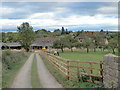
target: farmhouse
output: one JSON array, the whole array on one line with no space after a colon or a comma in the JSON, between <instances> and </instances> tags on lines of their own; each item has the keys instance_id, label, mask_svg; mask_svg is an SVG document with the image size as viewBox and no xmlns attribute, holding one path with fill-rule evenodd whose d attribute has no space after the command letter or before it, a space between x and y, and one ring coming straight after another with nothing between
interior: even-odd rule
<instances>
[{"instance_id":1,"label":"farmhouse","mask_svg":"<svg viewBox=\"0 0 120 90\"><path fill-rule=\"evenodd\" d=\"M80 40L78 41L82 43L84 40L88 38L88 36L84 34L79 34L81 35L77 36L77 39Z\"/></svg>"},{"instance_id":2,"label":"farmhouse","mask_svg":"<svg viewBox=\"0 0 120 90\"><path fill-rule=\"evenodd\" d=\"M40 49L45 48L46 49L50 48L53 44L54 41L59 40L58 38L38 38L30 45L31 49Z\"/></svg>"},{"instance_id":3,"label":"farmhouse","mask_svg":"<svg viewBox=\"0 0 120 90\"><path fill-rule=\"evenodd\" d=\"M82 43L85 39L89 38L89 36L95 34L97 32L89 31L84 31L84 32L78 35L77 37L78 41Z\"/></svg>"}]
</instances>

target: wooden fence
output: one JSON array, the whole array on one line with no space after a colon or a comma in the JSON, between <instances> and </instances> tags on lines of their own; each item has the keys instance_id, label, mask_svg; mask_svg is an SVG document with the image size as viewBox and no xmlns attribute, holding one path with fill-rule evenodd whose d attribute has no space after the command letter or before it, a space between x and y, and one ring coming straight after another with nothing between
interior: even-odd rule
<instances>
[{"instance_id":1,"label":"wooden fence","mask_svg":"<svg viewBox=\"0 0 120 90\"><path fill-rule=\"evenodd\" d=\"M83 81L87 81L95 83L102 83L103 81L103 64L102 62L88 61L72 60L65 59L58 56L57 56L50 54L46 54L45 52L41 52L42 55L52 64L57 68L55 69L59 69L68 79L69 80L77 80L78 82L82 80Z\"/></svg>"}]
</instances>

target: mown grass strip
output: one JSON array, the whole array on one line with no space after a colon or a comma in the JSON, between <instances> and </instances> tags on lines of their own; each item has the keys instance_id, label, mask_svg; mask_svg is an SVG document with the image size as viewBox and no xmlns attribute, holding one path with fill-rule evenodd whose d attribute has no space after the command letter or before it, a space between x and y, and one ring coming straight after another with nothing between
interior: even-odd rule
<instances>
[{"instance_id":1,"label":"mown grass strip","mask_svg":"<svg viewBox=\"0 0 120 90\"><path fill-rule=\"evenodd\" d=\"M32 83L32 87L35 88L41 88L41 87L38 74L37 69L37 63L36 65L37 61L36 63L36 57L34 55L34 59L32 65L32 69L31 76L32 80L31 78Z\"/></svg>"}]
</instances>

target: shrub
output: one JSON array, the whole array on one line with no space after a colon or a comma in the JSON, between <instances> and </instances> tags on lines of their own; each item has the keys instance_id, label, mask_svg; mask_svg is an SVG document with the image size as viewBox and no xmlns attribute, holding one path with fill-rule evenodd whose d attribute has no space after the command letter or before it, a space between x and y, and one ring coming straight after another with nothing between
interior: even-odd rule
<instances>
[{"instance_id":1,"label":"shrub","mask_svg":"<svg viewBox=\"0 0 120 90\"><path fill-rule=\"evenodd\" d=\"M15 64L21 60L23 60L23 56L24 57L27 55L25 53L21 52L14 52L7 50L9 51L3 51L2 54L2 73L4 73L8 71L9 70L13 69L14 65Z\"/></svg>"}]
</instances>

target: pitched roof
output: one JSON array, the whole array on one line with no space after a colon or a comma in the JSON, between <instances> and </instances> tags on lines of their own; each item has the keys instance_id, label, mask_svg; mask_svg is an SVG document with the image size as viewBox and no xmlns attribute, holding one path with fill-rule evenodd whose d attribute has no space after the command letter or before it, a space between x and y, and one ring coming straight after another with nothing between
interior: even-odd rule
<instances>
[{"instance_id":1,"label":"pitched roof","mask_svg":"<svg viewBox=\"0 0 120 90\"><path fill-rule=\"evenodd\" d=\"M17 42L12 42L14 43L2 43L2 46L14 47L21 46L21 44Z\"/></svg>"},{"instance_id":2,"label":"pitched roof","mask_svg":"<svg viewBox=\"0 0 120 90\"><path fill-rule=\"evenodd\" d=\"M31 44L31 46L52 46L54 44L52 43L35 43Z\"/></svg>"},{"instance_id":3,"label":"pitched roof","mask_svg":"<svg viewBox=\"0 0 120 90\"><path fill-rule=\"evenodd\" d=\"M57 40L59 40L59 38L38 38L32 43L52 43Z\"/></svg>"},{"instance_id":4,"label":"pitched roof","mask_svg":"<svg viewBox=\"0 0 120 90\"><path fill-rule=\"evenodd\" d=\"M30 45L33 46L52 46L54 41L59 40L59 38L38 38Z\"/></svg>"}]
</instances>

